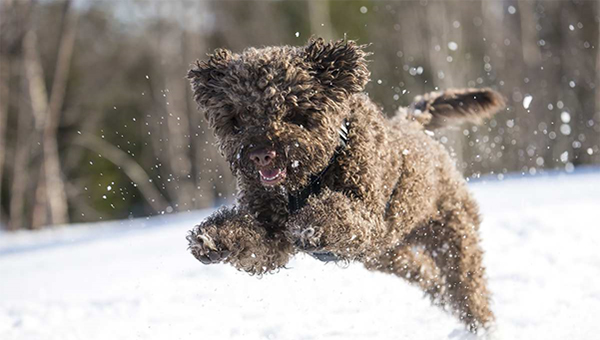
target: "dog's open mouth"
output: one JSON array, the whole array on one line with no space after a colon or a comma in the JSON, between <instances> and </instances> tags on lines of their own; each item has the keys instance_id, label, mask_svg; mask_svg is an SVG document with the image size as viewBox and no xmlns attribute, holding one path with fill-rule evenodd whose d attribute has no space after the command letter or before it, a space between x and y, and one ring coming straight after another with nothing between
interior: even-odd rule
<instances>
[{"instance_id":1,"label":"dog's open mouth","mask_svg":"<svg viewBox=\"0 0 600 340\"><path fill-rule=\"evenodd\" d=\"M261 169L260 171L259 169L260 177L261 181L263 185L268 185L270 186L279 184L284 181L284 180L286 176L286 170L284 169Z\"/></svg>"}]
</instances>

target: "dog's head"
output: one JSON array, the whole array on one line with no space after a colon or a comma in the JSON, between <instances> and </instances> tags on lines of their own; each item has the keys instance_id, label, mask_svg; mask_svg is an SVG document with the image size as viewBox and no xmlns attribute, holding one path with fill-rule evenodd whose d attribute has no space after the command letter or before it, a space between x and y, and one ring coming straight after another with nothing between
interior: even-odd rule
<instances>
[{"instance_id":1,"label":"dog's head","mask_svg":"<svg viewBox=\"0 0 600 340\"><path fill-rule=\"evenodd\" d=\"M326 167L340 142L338 132L345 116L349 114L346 104L348 97L363 90L370 76L366 64L364 46L345 40L327 43L320 39L311 39L306 46L298 47L281 46L258 49L250 48L238 54L222 49L217 50L205 61L199 61L188 73L196 101L205 114L210 126L215 132L221 151L232 166L232 170L246 182L267 187L282 186L289 190L295 190L308 184L311 175L316 174Z\"/></svg>"}]
</instances>

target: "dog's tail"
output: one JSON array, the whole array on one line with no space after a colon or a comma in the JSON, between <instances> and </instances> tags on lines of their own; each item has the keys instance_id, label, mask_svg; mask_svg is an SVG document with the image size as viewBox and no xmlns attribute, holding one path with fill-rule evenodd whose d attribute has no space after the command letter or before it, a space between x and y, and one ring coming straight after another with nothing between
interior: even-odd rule
<instances>
[{"instance_id":1,"label":"dog's tail","mask_svg":"<svg viewBox=\"0 0 600 340\"><path fill-rule=\"evenodd\" d=\"M470 89L451 89L441 92L432 92L415 98L407 111L408 118L419 121L428 130L432 130L462 123L463 122L469 122L480 124L485 119L491 117L500 110L505 107L505 101L503 96L497 92L489 88L479 89L468 88Z\"/></svg>"}]
</instances>

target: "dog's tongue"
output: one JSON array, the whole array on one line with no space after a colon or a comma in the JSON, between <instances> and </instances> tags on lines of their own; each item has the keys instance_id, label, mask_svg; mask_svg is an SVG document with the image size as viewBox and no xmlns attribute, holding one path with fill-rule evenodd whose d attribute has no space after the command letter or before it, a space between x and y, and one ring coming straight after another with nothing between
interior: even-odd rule
<instances>
[{"instance_id":1,"label":"dog's tongue","mask_svg":"<svg viewBox=\"0 0 600 340\"><path fill-rule=\"evenodd\" d=\"M278 169L273 169L269 170L259 170L260 173L262 177L271 178L279 174L280 170Z\"/></svg>"}]
</instances>

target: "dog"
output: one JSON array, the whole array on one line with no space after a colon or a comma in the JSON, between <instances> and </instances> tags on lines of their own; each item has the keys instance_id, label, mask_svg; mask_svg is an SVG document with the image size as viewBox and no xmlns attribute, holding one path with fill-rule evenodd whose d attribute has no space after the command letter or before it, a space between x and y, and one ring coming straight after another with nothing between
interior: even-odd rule
<instances>
[{"instance_id":1,"label":"dog","mask_svg":"<svg viewBox=\"0 0 600 340\"><path fill-rule=\"evenodd\" d=\"M240 270L257 275L273 272L285 266L295 253L304 252L324 261L360 261L368 269L391 273L421 287L431 298L433 303L451 309L473 333L495 320L490 308L478 232L480 221L477 205L447 151L432 136L432 130L466 121L480 123L504 107L504 97L490 89L465 89L431 93L417 97L409 107L399 109L395 116L388 120L363 91L371 75L367 67L368 47L349 40L327 42L320 38L311 38L304 47L281 46L247 49L238 54L219 48L205 61L197 61L188 72L194 98L215 134L218 145L236 177L238 190L236 204L216 211L187 235L190 252L203 264L228 263Z\"/></svg>"}]
</instances>

